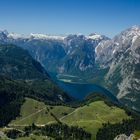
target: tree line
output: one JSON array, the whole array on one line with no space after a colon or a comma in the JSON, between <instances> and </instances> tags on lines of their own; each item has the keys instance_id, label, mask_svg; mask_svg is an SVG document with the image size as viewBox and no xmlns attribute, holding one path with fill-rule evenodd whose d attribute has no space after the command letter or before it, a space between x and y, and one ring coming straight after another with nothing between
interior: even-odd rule
<instances>
[{"instance_id":1,"label":"tree line","mask_svg":"<svg viewBox=\"0 0 140 140\"><path fill-rule=\"evenodd\" d=\"M34 124L30 125L32 126L25 127L24 132L25 130L25 135L27 135L27 136L32 133L36 134L37 135L49 136L55 138L55 140L91 140L91 134L87 132L81 128L80 128L76 126L69 126L65 124L55 123L57 124L53 124L47 125L43 127L39 127Z\"/></svg>"}]
</instances>

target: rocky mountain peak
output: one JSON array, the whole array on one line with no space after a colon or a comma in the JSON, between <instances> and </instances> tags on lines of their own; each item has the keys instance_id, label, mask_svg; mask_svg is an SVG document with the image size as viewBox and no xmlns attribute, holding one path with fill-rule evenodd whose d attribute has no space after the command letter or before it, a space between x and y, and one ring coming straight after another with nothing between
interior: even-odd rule
<instances>
[{"instance_id":1,"label":"rocky mountain peak","mask_svg":"<svg viewBox=\"0 0 140 140\"><path fill-rule=\"evenodd\" d=\"M2 41L7 38L8 33L7 30L0 30L0 40L2 40Z\"/></svg>"}]
</instances>

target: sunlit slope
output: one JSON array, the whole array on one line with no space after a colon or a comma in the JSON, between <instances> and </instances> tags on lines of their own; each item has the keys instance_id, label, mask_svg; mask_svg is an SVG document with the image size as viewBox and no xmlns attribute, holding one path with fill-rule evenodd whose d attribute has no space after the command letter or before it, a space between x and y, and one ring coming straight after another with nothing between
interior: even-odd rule
<instances>
[{"instance_id":1,"label":"sunlit slope","mask_svg":"<svg viewBox=\"0 0 140 140\"><path fill-rule=\"evenodd\" d=\"M19 117L8 125L15 126L25 126L34 123L41 126L43 125L57 122L58 120L69 125L72 125L81 127L92 134L92 139L94 140L97 132L99 128L101 128L103 123L109 123L107 122L114 123L119 122L123 119L125 119L129 118L125 112L124 110L114 106L110 106L104 103L106 102L102 101L95 101L83 106L76 108L69 107L65 106L54 106L46 105L42 102L37 101L32 99L26 98L26 100L25 102L21 108L20 117Z\"/></svg>"},{"instance_id":2,"label":"sunlit slope","mask_svg":"<svg viewBox=\"0 0 140 140\"><path fill-rule=\"evenodd\" d=\"M68 114L74 110L74 109L69 107L63 106L54 106L46 105L42 102L37 101L29 98L26 98L26 100L24 104L22 105L20 113L20 117L17 117L15 121L14 119L9 125L28 125L34 123L40 125L42 125L53 122L56 122L55 118L51 115L51 113L55 114L56 117L59 118L63 117L64 115Z\"/></svg>"},{"instance_id":3,"label":"sunlit slope","mask_svg":"<svg viewBox=\"0 0 140 140\"><path fill-rule=\"evenodd\" d=\"M96 101L82 107L77 108L74 112L68 115L62 119L62 121L70 125L77 125L83 128L89 132L95 137L96 134L98 129L101 127L103 123L108 123L106 122L114 123L119 122L123 119L129 118L128 117L125 112L125 111L117 107L111 106L111 107L105 104L104 101Z\"/></svg>"}]
</instances>

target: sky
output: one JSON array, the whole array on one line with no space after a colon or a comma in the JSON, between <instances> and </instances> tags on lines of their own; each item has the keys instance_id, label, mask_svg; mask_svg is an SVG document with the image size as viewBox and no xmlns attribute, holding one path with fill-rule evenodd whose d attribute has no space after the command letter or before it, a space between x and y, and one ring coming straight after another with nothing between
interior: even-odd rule
<instances>
[{"instance_id":1,"label":"sky","mask_svg":"<svg viewBox=\"0 0 140 140\"><path fill-rule=\"evenodd\" d=\"M0 31L5 29L9 31L9 32L13 32L25 34L34 33L41 33L55 35L59 35L79 33L87 35L88 34L96 32L96 33L103 34L109 37L112 37L122 31L134 25L140 25L140 0L0 0Z\"/></svg>"}]
</instances>

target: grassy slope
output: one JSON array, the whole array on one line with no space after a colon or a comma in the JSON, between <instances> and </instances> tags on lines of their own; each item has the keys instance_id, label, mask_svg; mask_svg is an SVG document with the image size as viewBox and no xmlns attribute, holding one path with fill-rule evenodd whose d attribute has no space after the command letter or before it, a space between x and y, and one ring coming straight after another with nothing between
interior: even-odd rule
<instances>
[{"instance_id":1,"label":"grassy slope","mask_svg":"<svg viewBox=\"0 0 140 140\"><path fill-rule=\"evenodd\" d=\"M21 125L25 125L32 124L33 122L40 125L49 123L54 122L56 122L54 118L54 117L51 116L50 113L51 112L58 118L63 122L68 124L69 125L77 125L80 127L84 128L84 129L92 134L92 139L95 139L96 133L99 128L102 127L102 123L107 123L108 121L112 123L120 122L123 119L128 118L126 114L125 115L125 111L116 107L110 107L107 105L102 101L96 101L82 107L80 107L76 108L76 109L64 106L53 106L53 107L45 105L44 103L36 101L32 99L27 98L21 109L21 117L19 117L15 120L10 123L11 124ZM35 114L33 114L39 110L41 110L41 111ZM64 113L66 113L69 115L64 115ZM48 111L49 108L49 113Z\"/></svg>"},{"instance_id":2,"label":"grassy slope","mask_svg":"<svg viewBox=\"0 0 140 140\"><path fill-rule=\"evenodd\" d=\"M102 123L107 123L109 121L111 123L113 123L120 122L123 118L127 118L127 114L126 116L125 111L116 107L110 107L106 105L103 101L95 101L97 102L93 102L88 105L83 106L76 109L75 112L68 116L63 119L63 123L64 122L71 125L77 125L81 127L82 127L93 135L93 139L95 139L95 135L96 135L98 128L102 127Z\"/></svg>"},{"instance_id":3,"label":"grassy slope","mask_svg":"<svg viewBox=\"0 0 140 140\"><path fill-rule=\"evenodd\" d=\"M46 124L53 121L55 122L54 116L53 118L50 114L50 112L51 112L59 118L65 115L62 114L65 113L69 113L73 111L74 109L69 107L63 106L55 106L51 107L50 105L46 105L42 102L37 101L32 99L26 98L26 101L25 102L21 108L20 117L16 118L16 120L14 120L9 124L20 125L25 125L32 124L34 121L34 123L42 125L42 124ZM48 109L50 110L48 113Z\"/></svg>"}]
</instances>

